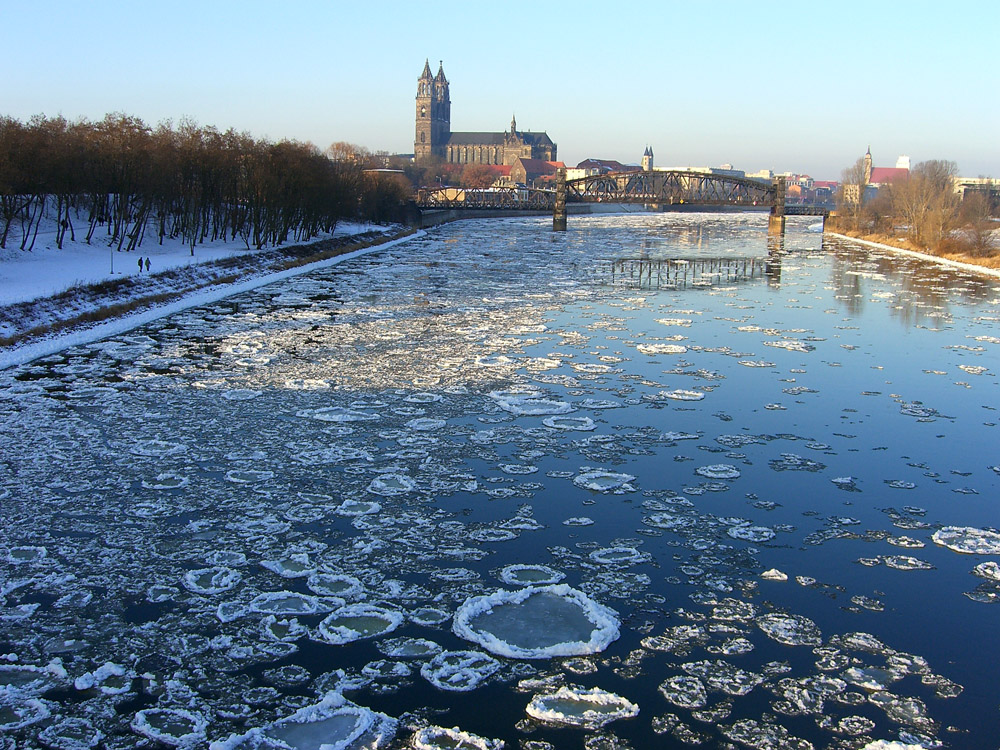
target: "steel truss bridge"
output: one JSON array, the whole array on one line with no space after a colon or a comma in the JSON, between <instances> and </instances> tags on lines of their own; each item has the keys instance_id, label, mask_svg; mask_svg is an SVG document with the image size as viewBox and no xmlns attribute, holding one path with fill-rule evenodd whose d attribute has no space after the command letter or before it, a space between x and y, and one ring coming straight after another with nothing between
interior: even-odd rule
<instances>
[{"instance_id":1,"label":"steel truss bridge","mask_svg":"<svg viewBox=\"0 0 1000 750\"><path fill-rule=\"evenodd\" d=\"M784 203L783 180L767 183L758 180L692 171L631 171L595 175L566 181L565 203L599 203L642 204L662 207L677 205L716 207L725 206L776 209L783 215L827 215L829 208ZM444 188L418 191L417 206L428 209L555 211L557 191L522 187L490 188ZM778 202L779 194L782 199L780 209Z\"/></svg>"}]
</instances>

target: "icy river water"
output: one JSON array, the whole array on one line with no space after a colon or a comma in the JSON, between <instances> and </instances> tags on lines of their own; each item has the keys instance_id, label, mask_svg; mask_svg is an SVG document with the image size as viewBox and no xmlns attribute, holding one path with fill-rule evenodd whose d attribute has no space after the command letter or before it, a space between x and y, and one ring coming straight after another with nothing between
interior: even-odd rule
<instances>
[{"instance_id":1,"label":"icy river water","mask_svg":"<svg viewBox=\"0 0 1000 750\"><path fill-rule=\"evenodd\" d=\"M766 215L635 214L570 218L570 232L555 234L546 219L457 222L402 244L0 373L0 748L499 748L731 748L996 747L1000 736L1000 512L996 509L1000 474L1000 282L836 240L791 219L783 248L767 252Z\"/></svg>"}]
</instances>

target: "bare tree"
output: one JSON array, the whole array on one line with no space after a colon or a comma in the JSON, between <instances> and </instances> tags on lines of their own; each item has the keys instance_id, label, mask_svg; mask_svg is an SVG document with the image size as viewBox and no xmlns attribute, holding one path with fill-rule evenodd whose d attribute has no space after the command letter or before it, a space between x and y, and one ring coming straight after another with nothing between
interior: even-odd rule
<instances>
[{"instance_id":1,"label":"bare tree","mask_svg":"<svg viewBox=\"0 0 1000 750\"><path fill-rule=\"evenodd\" d=\"M932 249L955 227L958 213L959 200L954 188L954 179L957 174L957 167L953 161L931 160L918 163L906 176L895 180L885 187L890 197L894 213L906 226L909 237L917 244Z\"/></svg>"},{"instance_id":2,"label":"bare tree","mask_svg":"<svg viewBox=\"0 0 1000 750\"><path fill-rule=\"evenodd\" d=\"M844 217L850 229L858 230L862 228L863 220L863 210L867 181L866 177L865 158L861 157L851 166L842 171L841 187L837 199L838 212Z\"/></svg>"}]
</instances>

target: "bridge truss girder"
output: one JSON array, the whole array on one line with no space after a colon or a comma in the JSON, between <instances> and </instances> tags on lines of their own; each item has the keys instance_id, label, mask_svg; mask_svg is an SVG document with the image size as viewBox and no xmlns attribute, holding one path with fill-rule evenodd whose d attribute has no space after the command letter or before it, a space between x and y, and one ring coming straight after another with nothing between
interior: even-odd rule
<instances>
[{"instance_id":1,"label":"bridge truss girder","mask_svg":"<svg viewBox=\"0 0 1000 750\"><path fill-rule=\"evenodd\" d=\"M567 201L579 202L635 203L668 205L675 204L754 206L772 206L775 201L776 190L773 185L750 179L689 171L636 171L589 176L567 181Z\"/></svg>"},{"instance_id":2,"label":"bridge truss girder","mask_svg":"<svg viewBox=\"0 0 1000 750\"><path fill-rule=\"evenodd\" d=\"M423 208L454 209L505 209L551 211L554 205L554 191L519 187L483 188L446 188L434 190L421 190L418 196L418 205Z\"/></svg>"}]
</instances>

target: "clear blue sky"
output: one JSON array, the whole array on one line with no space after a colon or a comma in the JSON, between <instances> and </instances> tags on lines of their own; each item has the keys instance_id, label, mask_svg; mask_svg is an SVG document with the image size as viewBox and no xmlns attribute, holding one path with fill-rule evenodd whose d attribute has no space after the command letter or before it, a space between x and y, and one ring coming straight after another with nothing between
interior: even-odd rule
<instances>
[{"instance_id":1,"label":"clear blue sky","mask_svg":"<svg viewBox=\"0 0 1000 750\"><path fill-rule=\"evenodd\" d=\"M426 57L435 71L441 59L451 84L453 130L505 130L514 112L520 129L547 130L567 164L592 156L637 163L647 143L654 148L657 165L718 165L727 161L742 169L807 172L817 179L834 179L870 145L876 166L892 166L900 153L915 161L938 158L957 161L961 174L1000 176L1000 103L996 51L1000 14L998 2L733 2L523 1L442 3L318 0L32 0L0 0L2 24L0 114L24 120L35 114L95 119L115 110L155 123L183 118L268 138L310 141L323 148L339 139L390 152L412 152L415 84Z\"/></svg>"}]
</instances>

